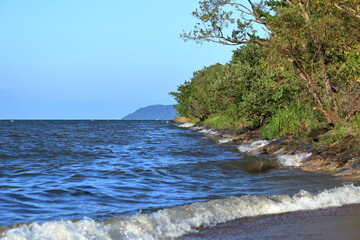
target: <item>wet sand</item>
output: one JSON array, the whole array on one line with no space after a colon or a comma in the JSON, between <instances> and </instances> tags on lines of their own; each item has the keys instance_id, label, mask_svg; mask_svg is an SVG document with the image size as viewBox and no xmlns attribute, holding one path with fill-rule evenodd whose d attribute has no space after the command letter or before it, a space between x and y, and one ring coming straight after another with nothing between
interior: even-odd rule
<instances>
[{"instance_id":1,"label":"wet sand","mask_svg":"<svg viewBox=\"0 0 360 240\"><path fill-rule=\"evenodd\" d=\"M308 211L293 212L280 214L244 218L217 225L213 227L208 227L200 229L197 233L190 234L180 238L182 240L209 240L252 239L260 240L264 239L271 240L281 240L288 239L294 240L298 239L315 240L323 239L330 240L360 240L360 205L348 205L343 207L323 209Z\"/></svg>"}]
</instances>

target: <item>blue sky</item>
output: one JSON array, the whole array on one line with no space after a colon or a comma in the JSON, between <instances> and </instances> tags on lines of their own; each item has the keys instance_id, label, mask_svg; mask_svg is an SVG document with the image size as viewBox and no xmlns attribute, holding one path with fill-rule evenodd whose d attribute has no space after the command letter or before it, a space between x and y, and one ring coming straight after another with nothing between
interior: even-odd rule
<instances>
[{"instance_id":1,"label":"blue sky","mask_svg":"<svg viewBox=\"0 0 360 240\"><path fill-rule=\"evenodd\" d=\"M0 110L0 119L118 119L138 108L154 104L173 104L174 100L167 93L176 90L177 86L191 77L193 72L216 62L225 63L231 58L233 48L208 43L201 45L190 42L184 42L179 36L183 30L191 30L196 21L190 14L199 5L197 0L157 0L153 1L143 0L132 1L114 0L13 0L9 1L0 1Z\"/></svg>"}]
</instances>

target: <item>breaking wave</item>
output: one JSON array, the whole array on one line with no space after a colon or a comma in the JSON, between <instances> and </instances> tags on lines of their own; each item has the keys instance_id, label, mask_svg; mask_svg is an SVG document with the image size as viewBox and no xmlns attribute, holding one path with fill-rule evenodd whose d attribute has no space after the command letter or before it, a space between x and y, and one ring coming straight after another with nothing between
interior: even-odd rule
<instances>
[{"instance_id":1,"label":"breaking wave","mask_svg":"<svg viewBox=\"0 0 360 240\"><path fill-rule=\"evenodd\" d=\"M220 144L232 142L234 140L231 138L220 138L222 139L218 139L218 143L220 143Z\"/></svg>"},{"instance_id":2,"label":"breaking wave","mask_svg":"<svg viewBox=\"0 0 360 240\"><path fill-rule=\"evenodd\" d=\"M242 152L249 152L264 146L268 145L271 142L267 140L258 140L251 143L245 143L239 146L238 147L239 151Z\"/></svg>"},{"instance_id":3,"label":"breaking wave","mask_svg":"<svg viewBox=\"0 0 360 240\"><path fill-rule=\"evenodd\" d=\"M302 161L308 158L313 154L309 153L301 153L303 154L287 155L281 155L277 157L277 162L281 165L287 167L297 167L301 165Z\"/></svg>"},{"instance_id":4,"label":"breaking wave","mask_svg":"<svg viewBox=\"0 0 360 240\"><path fill-rule=\"evenodd\" d=\"M195 126L197 124L195 123L184 123L176 126L184 128L190 128Z\"/></svg>"},{"instance_id":5,"label":"breaking wave","mask_svg":"<svg viewBox=\"0 0 360 240\"><path fill-rule=\"evenodd\" d=\"M161 239L178 237L191 232L200 227L205 226L209 226L239 218L271 214L275 214L293 211L318 209L360 203L360 186L346 185L344 186L322 191L316 194L312 194L303 190L294 195L256 196L252 195L237 197L233 197L205 202L199 202L167 209L160 210L154 213L144 214L140 213L130 216L126 216L115 218L101 222L97 222L91 219L84 219L80 221L60 221L41 223L33 223L8 230L4 232L1 239L5 240L40 239L54 240L59 239L99 239L103 240L114 239Z\"/></svg>"},{"instance_id":6,"label":"breaking wave","mask_svg":"<svg viewBox=\"0 0 360 240\"><path fill-rule=\"evenodd\" d=\"M221 134L216 131L212 129L203 129L198 132L209 135L219 135Z\"/></svg>"}]
</instances>

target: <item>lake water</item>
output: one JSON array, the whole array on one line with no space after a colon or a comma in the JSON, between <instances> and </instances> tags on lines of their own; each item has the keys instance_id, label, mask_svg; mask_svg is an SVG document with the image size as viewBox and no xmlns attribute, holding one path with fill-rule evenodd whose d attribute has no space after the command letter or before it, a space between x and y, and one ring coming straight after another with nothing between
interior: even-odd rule
<instances>
[{"instance_id":1,"label":"lake water","mask_svg":"<svg viewBox=\"0 0 360 240\"><path fill-rule=\"evenodd\" d=\"M349 183L344 183L329 176L304 172L290 166L294 156L282 156L278 159L267 159L263 157L247 155L246 149L253 146L229 142L229 139L218 139L215 132L202 129L181 128L176 124L163 121L9 121L1 120L0 128L0 231L2 239L152 239L171 238L181 236L201 226L206 226L242 217L343 205L360 202L360 187ZM277 161L285 167L280 169L274 169L261 173L254 173L248 170L257 164Z\"/></svg>"}]
</instances>

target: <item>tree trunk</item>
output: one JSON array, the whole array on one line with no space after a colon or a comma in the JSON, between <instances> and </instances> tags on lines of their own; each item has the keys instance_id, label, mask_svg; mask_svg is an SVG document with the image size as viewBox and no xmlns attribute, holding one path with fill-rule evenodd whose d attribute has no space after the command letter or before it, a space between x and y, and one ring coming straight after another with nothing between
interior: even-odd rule
<instances>
[{"instance_id":1,"label":"tree trunk","mask_svg":"<svg viewBox=\"0 0 360 240\"><path fill-rule=\"evenodd\" d=\"M337 107L337 103L335 95L333 91L332 83L331 82L329 77L327 73L326 67L326 63L324 57L324 51L325 50L321 49L318 54L319 63L321 64L321 72L325 87L326 94L328 99L330 110L334 112L337 112L338 108Z\"/></svg>"},{"instance_id":2,"label":"tree trunk","mask_svg":"<svg viewBox=\"0 0 360 240\"><path fill-rule=\"evenodd\" d=\"M303 69L298 61L291 57L287 54L283 52L281 52L282 54L286 56L288 61L292 64L298 75L300 79L303 83L311 95L314 100L316 105L315 109L319 111L325 118L331 122L335 123L339 122L341 118L340 117L337 112L335 107L333 109L332 107L328 110L326 110L325 106L320 96L314 87L315 83L315 82ZM327 77L325 83L326 88L330 86L329 90L332 92L330 80ZM335 104L331 106L337 106ZM329 86L326 85L329 84Z\"/></svg>"}]
</instances>

